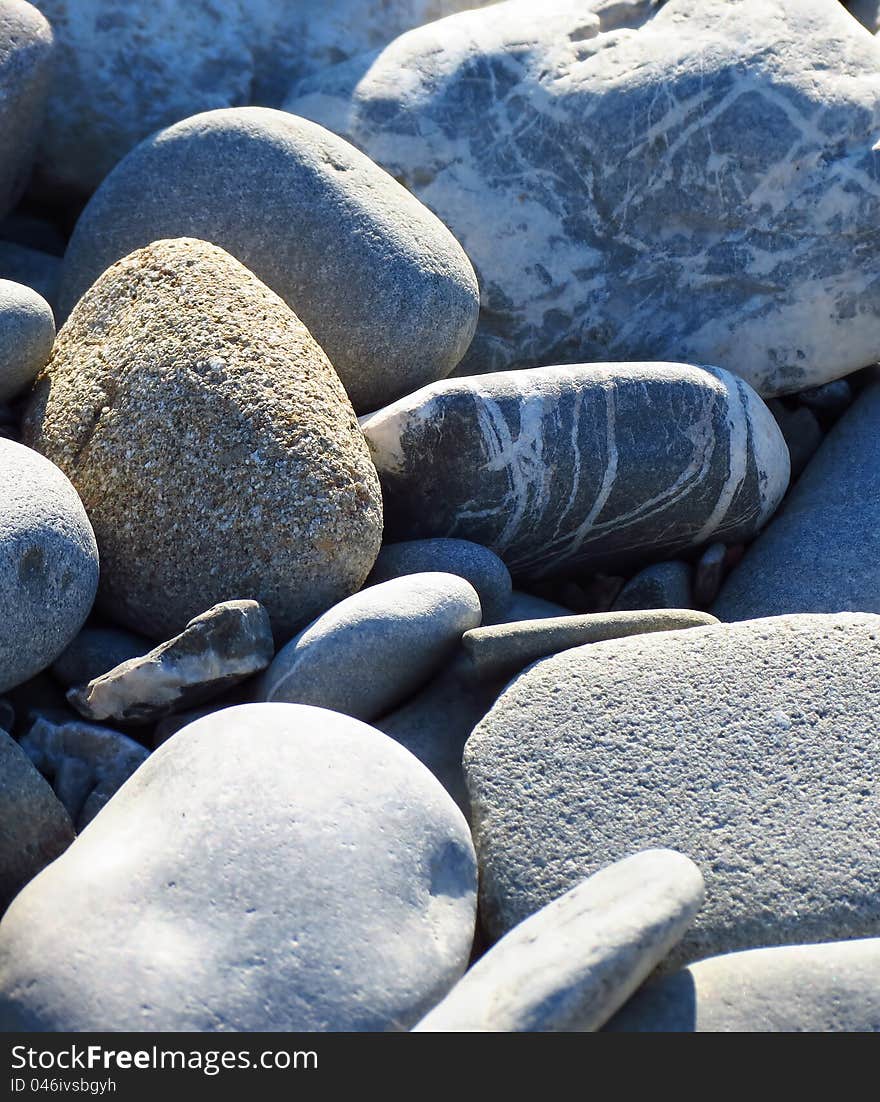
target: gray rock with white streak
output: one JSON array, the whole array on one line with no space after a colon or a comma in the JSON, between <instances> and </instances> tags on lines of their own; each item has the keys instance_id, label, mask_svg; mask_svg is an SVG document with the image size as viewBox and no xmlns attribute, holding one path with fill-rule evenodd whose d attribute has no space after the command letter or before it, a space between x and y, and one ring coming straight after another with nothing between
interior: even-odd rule
<instances>
[{"instance_id":1,"label":"gray rock with white streak","mask_svg":"<svg viewBox=\"0 0 880 1102\"><path fill-rule=\"evenodd\" d=\"M67 694L68 701L87 719L139 723L153 722L166 715L204 702L267 667L274 656L273 634L267 610L254 600L235 600L218 604L191 620L180 634L140 656L131 658L85 684L72 688Z\"/></svg>"},{"instance_id":2,"label":"gray rock with white streak","mask_svg":"<svg viewBox=\"0 0 880 1102\"><path fill-rule=\"evenodd\" d=\"M581 1032L597 1030L618 1010L685 932L702 904L704 895L702 874L690 859L672 851L657 849L636 854L603 869L529 917L493 946L466 974L439 1005L416 1026L413 1032Z\"/></svg>"},{"instance_id":3,"label":"gray rock with white streak","mask_svg":"<svg viewBox=\"0 0 880 1102\"><path fill-rule=\"evenodd\" d=\"M697 962L682 971L646 984L605 1027L610 1032L880 1032L880 937L840 942L765 948L722 955Z\"/></svg>"},{"instance_id":4,"label":"gray rock with white streak","mask_svg":"<svg viewBox=\"0 0 880 1102\"><path fill-rule=\"evenodd\" d=\"M473 540L496 551L515 576L538 577L573 568L596 570L640 562L719 538L732 543L755 534L775 510L788 484L789 456L779 429L766 407L748 385L724 371L677 364L571 364L435 382L360 421L382 482L387 536L392 539L451 537Z\"/></svg>"},{"instance_id":5,"label":"gray rock with white streak","mask_svg":"<svg viewBox=\"0 0 880 1102\"><path fill-rule=\"evenodd\" d=\"M51 783L56 795L67 810L77 829L82 830L98 813L122 785L149 756L148 750L129 737L111 729L92 725L77 720L58 722L46 716L39 716L20 741L20 745L43 776Z\"/></svg>"},{"instance_id":6,"label":"gray rock with white streak","mask_svg":"<svg viewBox=\"0 0 880 1102\"><path fill-rule=\"evenodd\" d=\"M644 847L667 846L692 857L705 876L707 903L669 961L672 965L743 948L880 935L880 810L872 782L880 767L880 746L875 734L880 666L880 616L847 614L837 616L792 616L638 636L576 648L537 663L511 683L466 743L464 762L481 873L482 915L488 931L497 937L604 864Z\"/></svg>"},{"instance_id":7,"label":"gray rock with white streak","mask_svg":"<svg viewBox=\"0 0 880 1102\"><path fill-rule=\"evenodd\" d=\"M55 336L54 318L50 305L30 287L0 278L0 402L5 402L14 397L27 387L45 365L51 352Z\"/></svg>"},{"instance_id":8,"label":"gray rock with white streak","mask_svg":"<svg viewBox=\"0 0 880 1102\"><path fill-rule=\"evenodd\" d=\"M451 659L464 632L480 624L481 612L478 594L466 580L453 574L434 572L409 575L371 586L333 606L281 649L260 681L259 697L264 701L309 704L370 721L396 707L416 691Z\"/></svg>"},{"instance_id":9,"label":"gray rock with white streak","mask_svg":"<svg viewBox=\"0 0 880 1102\"><path fill-rule=\"evenodd\" d=\"M871 364L880 355L880 305L875 260L880 244L877 135L880 128L880 46L833 0L673 0L661 6L640 0L511 1L495 8L463 13L402 36L379 55L331 69L297 85L285 106L346 136L416 193L455 232L477 269L483 295L480 327L459 374L582 360L664 359L716 364L739 374L764 395L797 391Z\"/></svg>"}]
</instances>

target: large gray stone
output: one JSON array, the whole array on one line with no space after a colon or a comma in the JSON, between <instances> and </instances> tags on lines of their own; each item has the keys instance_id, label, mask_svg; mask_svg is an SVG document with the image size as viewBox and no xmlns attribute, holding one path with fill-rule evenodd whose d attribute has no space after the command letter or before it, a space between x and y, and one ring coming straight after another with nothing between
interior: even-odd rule
<instances>
[{"instance_id":1,"label":"large gray stone","mask_svg":"<svg viewBox=\"0 0 880 1102\"><path fill-rule=\"evenodd\" d=\"M704 893L701 872L688 858L668 850L652 850L624 859L590 877L519 924L478 961L435 1009L416 1026L414 1032L583 1032L597 1030L621 1006L686 931L702 903Z\"/></svg>"},{"instance_id":2,"label":"large gray stone","mask_svg":"<svg viewBox=\"0 0 880 1102\"><path fill-rule=\"evenodd\" d=\"M50 363L37 380L24 420L25 440L58 463L78 488L95 529L102 558L100 602L110 617L139 633L165 640L181 631L191 619L222 600L254 599L266 607L279 638L288 637L321 611L361 587L381 544L381 498L376 473L346 394L327 357L298 317L245 267L220 249L199 240L158 241L112 266L89 291L60 331Z\"/></svg>"},{"instance_id":3,"label":"large gray stone","mask_svg":"<svg viewBox=\"0 0 880 1102\"><path fill-rule=\"evenodd\" d=\"M28 385L45 365L51 352L55 336L55 325L51 307L42 297L29 287L0 278L0 401L4 402L14 397Z\"/></svg>"},{"instance_id":4,"label":"large gray stone","mask_svg":"<svg viewBox=\"0 0 880 1102\"><path fill-rule=\"evenodd\" d=\"M36 8L23 0L0 0L0 218L12 209L26 186L31 170L43 121L52 71L53 37L49 24Z\"/></svg>"},{"instance_id":5,"label":"large gray stone","mask_svg":"<svg viewBox=\"0 0 880 1102\"><path fill-rule=\"evenodd\" d=\"M382 481L387 533L392 538L459 537L487 545L503 559L514 575L533 577L575 568L596 571L671 553L713 538L734 542L754 534L775 510L788 484L788 453L778 427L763 403L746 384L724 371L673 364L571 364L434 383L360 421Z\"/></svg>"},{"instance_id":6,"label":"large gray stone","mask_svg":"<svg viewBox=\"0 0 880 1102\"><path fill-rule=\"evenodd\" d=\"M877 428L880 418L880 381L869 386L832 429L775 518L728 576L712 611L722 620L735 620L797 612L880 611L880 438Z\"/></svg>"},{"instance_id":7,"label":"large gray stone","mask_svg":"<svg viewBox=\"0 0 880 1102\"><path fill-rule=\"evenodd\" d=\"M605 1028L613 1032L880 1032L880 937L835 943L766 948L723 955L700 961L673 975L646 984Z\"/></svg>"},{"instance_id":8,"label":"large gray stone","mask_svg":"<svg viewBox=\"0 0 880 1102\"><path fill-rule=\"evenodd\" d=\"M474 332L478 310L477 282L467 257L444 225L402 186L345 141L314 123L262 107L203 112L148 138L124 158L88 204L76 226L64 262L60 307L65 316L94 280L115 260L159 238L187 236L207 240L230 252L289 304L324 349L358 411L372 410L424 384L448 375L465 353Z\"/></svg>"},{"instance_id":9,"label":"large gray stone","mask_svg":"<svg viewBox=\"0 0 880 1102\"><path fill-rule=\"evenodd\" d=\"M98 554L94 534L77 492L62 472L44 457L18 443L0 437L0 609L0 693L27 680L52 663L76 635L90 611L98 584Z\"/></svg>"},{"instance_id":10,"label":"large gray stone","mask_svg":"<svg viewBox=\"0 0 880 1102\"><path fill-rule=\"evenodd\" d=\"M0 730L0 914L24 885L65 850L75 837L70 817L24 752L5 730Z\"/></svg>"},{"instance_id":11,"label":"large gray stone","mask_svg":"<svg viewBox=\"0 0 880 1102\"><path fill-rule=\"evenodd\" d=\"M671 0L663 6L644 0L514 0L501 6L460 14L402 36L379 55L325 71L297 85L285 106L346 136L415 192L456 234L476 267L482 292L481 326L459 373L585 360L683 360L727 367L766 395L800 390L870 364L880 356L880 303L875 260L880 244L877 135L880 128L880 46L833 0Z\"/></svg>"},{"instance_id":12,"label":"large gray stone","mask_svg":"<svg viewBox=\"0 0 880 1102\"><path fill-rule=\"evenodd\" d=\"M419 689L451 659L465 631L480 625L481 613L478 594L466 580L453 574L433 572L407 575L365 589L328 610L281 649L261 680L259 695L263 701L307 704L328 708L369 722L394 708Z\"/></svg>"},{"instance_id":13,"label":"large gray stone","mask_svg":"<svg viewBox=\"0 0 880 1102\"><path fill-rule=\"evenodd\" d=\"M332 712L294 705L260 704L226 709L179 732L150 757L67 852L21 894L0 927L0 1027L6 1030L227 1032L374 1031L407 1030L446 994L465 969L475 928L476 866L466 821L438 783L409 753L370 727Z\"/></svg>"},{"instance_id":14,"label":"large gray stone","mask_svg":"<svg viewBox=\"0 0 880 1102\"><path fill-rule=\"evenodd\" d=\"M880 746L875 734L880 678L880 616L846 614L838 616L793 616L641 636L577 648L538 662L510 685L467 742L464 759L481 874L482 915L496 937L600 867L639 848L671 847L693 858L706 878L706 905L674 955L679 962L747 947L870 936L880 933L880 809L872 781L880 768Z\"/></svg>"}]
</instances>

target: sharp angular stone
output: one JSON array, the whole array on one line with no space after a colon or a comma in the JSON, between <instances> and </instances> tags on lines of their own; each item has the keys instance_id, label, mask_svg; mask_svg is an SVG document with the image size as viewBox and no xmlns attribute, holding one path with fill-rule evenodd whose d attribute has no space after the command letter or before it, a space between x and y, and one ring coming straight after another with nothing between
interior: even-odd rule
<instances>
[{"instance_id":1,"label":"sharp angular stone","mask_svg":"<svg viewBox=\"0 0 880 1102\"><path fill-rule=\"evenodd\" d=\"M18 443L0 438L0 606L4 610L0 624L0 693L26 681L54 661L78 632L91 609L98 583L98 556L95 537L82 504L72 485L59 469L42 456Z\"/></svg>"},{"instance_id":2,"label":"sharp angular stone","mask_svg":"<svg viewBox=\"0 0 880 1102\"><path fill-rule=\"evenodd\" d=\"M51 361L38 380L24 419L28 443L55 460L77 486L95 527L102 558L100 603L115 621L157 639L168 639L204 610L231 596L261 601L282 639L326 608L360 587L371 569L381 542L381 500L376 472L341 383L318 344L288 307L235 259L205 241L158 241L112 266L89 291L60 332Z\"/></svg>"},{"instance_id":3,"label":"sharp angular stone","mask_svg":"<svg viewBox=\"0 0 880 1102\"><path fill-rule=\"evenodd\" d=\"M51 784L58 798L67 810L77 829L82 830L98 813L122 785L149 756L148 750L132 739L114 730L78 721L60 723L41 715L20 740L20 745L40 772Z\"/></svg>"},{"instance_id":4,"label":"sharp angular stone","mask_svg":"<svg viewBox=\"0 0 880 1102\"><path fill-rule=\"evenodd\" d=\"M880 767L880 747L875 736L880 676L880 617L850 614L838 616L792 616L635 637L573 649L535 664L507 688L466 744L464 761L481 872L482 914L488 930L497 937L601 866L643 847L669 846L697 862L706 880L707 904L673 956L676 963L747 947L872 936L880 932L880 859L876 845L880 814L872 780Z\"/></svg>"},{"instance_id":5,"label":"sharp angular stone","mask_svg":"<svg viewBox=\"0 0 880 1102\"><path fill-rule=\"evenodd\" d=\"M52 673L66 689L89 682L130 659L144 655L151 649L151 642L133 633L114 628L84 627L52 666Z\"/></svg>"},{"instance_id":6,"label":"sharp angular stone","mask_svg":"<svg viewBox=\"0 0 880 1102\"><path fill-rule=\"evenodd\" d=\"M755 533L774 511L788 483L788 454L780 432L765 406L749 387L726 372L674 364L586 364L542 368L438 382L360 420L381 478L388 534L391 538L454 537L473 540L495 550L515 576L536 577L576 567L595 570L653 558L720 537L731 542Z\"/></svg>"},{"instance_id":7,"label":"sharp angular stone","mask_svg":"<svg viewBox=\"0 0 880 1102\"><path fill-rule=\"evenodd\" d=\"M880 1032L880 939L873 938L834 943L766 948L723 955L698 962L673 975L646 984L605 1028L613 1032Z\"/></svg>"},{"instance_id":8,"label":"sharp angular stone","mask_svg":"<svg viewBox=\"0 0 880 1102\"><path fill-rule=\"evenodd\" d=\"M628 581L614 600L610 611L626 611L650 609L691 608L694 600L691 589L692 571L690 565L679 560L649 565Z\"/></svg>"},{"instance_id":9,"label":"sharp angular stone","mask_svg":"<svg viewBox=\"0 0 880 1102\"><path fill-rule=\"evenodd\" d=\"M89 203L76 225L64 262L61 299L64 316L111 262L159 238L187 236L207 240L230 252L289 304L324 349L358 411L373 410L424 384L448 375L468 348L478 317L478 288L469 260L445 226L411 194L347 142L313 123L282 112L260 108L243 108L208 112L186 119L144 141L123 159Z\"/></svg>"},{"instance_id":10,"label":"sharp angular stone","mask_svg":"<svg viewBox=\"0 0 880 1102\"><path fill-rule=\"evenodd\" d=\"M0 914L4 910L24 885L65 850L75 837L72 823L66 811L20 747L5 730L0 730Z\"/></svg>"},{"instance_id":11,"label":"sharp angular stone","mask_svg":"<svg viewBox=\"0 0 880 1102\"><path fill-rule=\"evenodd\" d=\"M624 1003L684 933L702 904L704 892L701 872L688 858L668 850L652 850L624 859L595 874L519 924L480 959L436 1008L416 1026L414 1032L581 1032L597 1030Z\"/></svg>"},{"instance_id":12,"label":"sharp angular stone","mask_svg":"<svg viewBox=\"0 0 880 1102\"><path fill-rule=\"evenodd\" d=\"M406 575L423 572L441 572L457 574L469 582L477 592L480 600L483 623L493 623L504 617L511 603L512 585L509 571L500 558L487 548L466 540L450 539L426 539L387 544L382 547L366 585L371 585Z\"/></svg>"},{"instance_id":13,"label":"sharp angular stone","mask_svg":"<svg viewBox=\"0 0 880 1102\"><path fill-rule=\"evenodd\" d=\"M459 810L428 771L392 740L355 720L328 711L294 705L262 704L226 709L183 730L158 749L117 794L74 845L19 896L0 927L0 1027L9 1031L278 1032L407 1030L441 999L465 970L475 927L476 866L470 835Z\"/></svg>"},{"instance_id":14,"label":"sharp angular stone","mask_svg":"<svg viewBox=\"0 0 880 1102\"><path fill-rule=\"evenodd\" d=\"M476 267L483 296L480 327L459 374L583 360L677 360L714 364L739 374L765 396L800 390L871 364L880 356L880 301L875 260L880 244L877 135L880 128L880 46L833 0L672 0L665 4L595 0L516 1L458 15L403 35L377 56L327 70L295 87L285 106L344 135L414 191L456 234Z\"/></svg>"},{"instance_id":15,"label":"sharp angular stone","mask_svg":"<svg viewBox=\"0 0 880 1102\"><path fill-rule=\"evenodd\" d=\"M136 723L154 722L168 714L206 701L267 667L274 656L273 636L267 612L257 601L224 601L191 620L182 633L141 656L130 658L94 679L69 691L66 698L86 719Z\"/></svg>"},{"instance_id":16,"label":"sharp angular stone","mask_svg":"<svg viewBox=\"0 0 880 1102\"><path fill-rule=\"evenodd\" d=\"M51 352L55 334L54 319L50 305L29 287L0 278L0 401L8 401L24 389L45 365Z\"/></svg>"},{"instance_id":17,"label":"sharp angular stone","mask_svg":"<svg viewBox=\"0 0 880 1102\"><path fill-rule=\"evenodd\" d=\"M880 419L880 381L869 386L832 429L788 497L779 514L728 577L712 610L721 620L738 620L797 612L880 611L880 438L876 429Z\"/></svg>"},{"instance_id":18,"label":"sharp angular stone","mask_svg":"<svg viewBox=\"0 0 880 1102\"><path fill-rule=\"evenodd\" d=\"M369 587L331 608L281 649L262 679L259 693L261 700L316 705L364 720L373 720L401 703L418 689L452 657L464 632L480 624L481 613L478 595L470 583L455 575L435 572L409 575Z\"/></svg>"}]
</instances>

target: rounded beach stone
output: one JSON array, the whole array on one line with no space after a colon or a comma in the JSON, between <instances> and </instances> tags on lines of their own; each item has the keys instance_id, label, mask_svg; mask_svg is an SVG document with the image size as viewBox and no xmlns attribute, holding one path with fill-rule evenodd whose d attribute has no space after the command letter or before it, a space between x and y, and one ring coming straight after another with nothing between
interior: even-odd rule
<instances>
[{"instance_id":1,"label":"rounded beach stone","mask_svg":"<svg viewBox=\"0 0 880 1102\"><path fill-rule=\"evenodd\" d=\"M56 311L58 290L62 265L61 257L13 242L0 240L0 278L27 286L36 292Z\"/></svg>"},{"instance_id":2,"label":"rounded beach stone","mask_svg":"<svg viewBox=\"0 0 880 1102\"><path fill-rule=\"evenodd\" d=\"M365 589L328 610L279 651L261 680L260 695L262 700L317 705L368 721L382 715L414 693L452 657L465 631L480 625L481 613L478 595L470 583L455 575L435 572L407 575Z\"/></svg>"},{"instance_id":3,"label":"rounded beach stone","mask_svg":"<svg viewBox=\"0 0 880 1102\"><path fill-rule=\"evenodd\" d=\"M89 291L60 332L49 364L37 381L23 424L28 442L59 464L77 487L94 526L102 556L101 604L112 618L135 631L166 640L206 609L231 598L257 600L267 608L279 639L288 637L316 614L358 589L371 569L381 541L381 499L375 470L346 394L322 349L288 307L235 259L206 242L180 239L156 242L113 265Z\"/></svg>"},{"instance_id":4,"label":"rounded beach stone","mask_svg":"<svg viewBox=\"0 0 880 1102\"><path fill-rule=\"evenodd\" d=\"M325 350L358 412L374 409L433 380L446 376L461 359L473 335L479 307L476 278L464 252L443 224L399 184L348 143L321 127L283 112L253 107L208 112L186 119L147 139L124 158L90 201L77 224L64 261L61 296L63 316L111 262L159 238L187 236L207 240L230 252L287 302Z\"/></svg>"},{"instance_id":5,"label":"rounded beach stone","mask_svg":"<svg viewBox=\"0 0 880 1102\"><path fill-rule=\"evenodd\" d=\"M0 437L0 605L4 609L0 625L0 693L26 681L53 662L76 635L92 607L98 583L98 556L95 537L78 494L63 473L44 457L18 443Z\"/></svg>"},{"instance_id":6,"label":"rounded beach stone","mask_svg":"<svg viewBox=\"0 0 880 1102\"><path fill-rule=\"evenodd\" d=\"M68 851L21 894L0 927L0 1026L6 1030L71 1031L108 1030L222 1032L384 1031L408 1029L444 996L465 970L475 928L476 865L464 817L431 774L397 743L358 721L321 709L281 704L257 704L222 710L177 733L147 760Z\"/></svg>"},{"instance_id":7,"label":"rounded beach stone","mask_svg":"<svg viewBox=\"0 0 880 1102\"><path fill-rule=\"evenodd\" d=\"M471 583L479 596L483 623L494 623L505 616L512 600L512 585L509 571L500 558L487 548L467 540L451 539L426 539L384 544L380 551L372 571L365 584L372 585L410 574L426 572L455 573Z\"/></svg>"},{"instance_id":8,"label":"rounded beach stone","mask_svg":"<svg viewBox=\"0 0 880 1102\"><path fill-rule=\"evenodd\" d=\"M0 279L0 402L8 401L29 385L48 360L55 337L54 317L50 305L31 288L5 279Z\"/></svg>"},{"instance_id":9,"label":"rounded beach stone","mask_svg":"<svg viewBox=\"0 0 880 1102\"><path fill-rule=\"evenodd\" d=\"M641 847L672 847L696 860L706 880L707 904L673 955L679 963L743 948L870 936L880 933L880 810L871 780L880 768L880 748L875 735L880 686L880 616L848 614L836 616L790 616L633 637L571 649L535 664L508 687L467 742L464 760L481 871L482 915L496 937L600 867Z\"/></svg>"}]
</instances>

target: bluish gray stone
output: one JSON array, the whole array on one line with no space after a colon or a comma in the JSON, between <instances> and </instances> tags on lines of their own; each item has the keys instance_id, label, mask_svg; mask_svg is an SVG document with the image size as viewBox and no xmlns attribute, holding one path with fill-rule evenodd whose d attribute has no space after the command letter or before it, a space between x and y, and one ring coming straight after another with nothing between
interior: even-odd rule
<instances>
[{"instance_id":1,"label":"bluish gray stone","mask_svg":"<svg viewBox=\"0 0 880 1102\"><path fill-rule=\"evenodd\" d=\"M852 387L848 379L839 379L814 388L807 389L798 394L798 401L818 414L833 418L839 416L852 402L854 396Z\"/></svg>"},{"instance_id":2,"label":"bluish gray stone","mask_svg":"<svg viewBox=\"0 0 880 1102\"><path fill-rule=\"evenodd\" d=\"M290 305L328 355L357 411L372 410L422 385L448 375L466 351L477 323L478 285L467 257L444 225L412 195L351 145L319 126L283 112L253 107L207 112L179 122L140 144L120 162L86 207L77 224L64 261L60 307L65 316L94 280L113 262L156 239L186 236L207 240L231 253Z\"/></svg>"},{"instance_id":3,"label":"bluish gray stone","mask_svg":"<svg viewBox=\"0 0 880 1102\"><path fill-rule=\"evenodd\" d=\"M616 1032L880 1032L880 937L848 941L756 949L714 957L696 963L679 972L646 984L604 1028Z\"/></svg>"},{"instance_id":4,"label":"bluish gray stone","mask_svg":"<svg viewBox=\"0 0 880 1102\"><path fill-rule=\"evenodd\" d=\"M52 665L52 673L65 688L83 684L99 677L121 663L147 653L153 647L150 641L133 633L116 628L96 628L87 626L82 629L67 648Z\"/></svg>"},{"instance_id":5,"label":"bluish gray stone","mask_svg":"<svg viewBox=\"0 0 880 1102\"><path fill-rule=\"evenodd\" d=\"M779 426L789 451L791 467L791 482L797 480L822 442L823 432L816 416L811 409L803 405L796 406L792 409L787 408L781 400L771 399L768 405Z\"/></svg>"},{"instance_id":6,"label":"bluish gray stone","mask_svg":"<svg viewBox=\"0 0 880 1102\"><path fill-rule=\"evenodd\" d=\"M880 356L880 300L875 261L880 245L877 135L880 130L880 45L832 0L672 0L662 5L644 0L551 0L537 4L513 2L457 15L402 36L379 54L326 70L296 85L285 106L344 135L409 187L450 227L474 263L482 290L482 311L478 333L458 374L588 360L662 359L715 364L739 374L764 395L797 391L871 364Z\"/></svg>"},{"instance_id":7,"label":"bluish gray stone","mask_svg":"<svg viewBox=\"0 0 880 1102\"><path fill-rule=\"evenodd\" d=\"M722 543L713 543L708 546L697 561L694 572L693 596L697 607L707 607L713 603L718 594L725 575L725 567L727 559L727 547Z\"/></svg>"},{"instance_id":8,"label":"bluish gray stone","mask_svg":"<svg viewBox=\"0 0 880 1102\"><path fill-rule=\"evenodd\" d=\"M425 572L442 572L456 574L470 582L478 594L482 611L482 623L494 623L505 616L512 600L512 585L509 572L500 558L487 548L467 540L453 539L425 539L386 544L381 548L373 569L365 584L371 585L410 574Z\"/></svg>"},{"instance_id":9,"label":"bluish gray stone","mask_svg":"<svg viewBox=\"0 0 880 1102\"><path fill-rule=\"evenodd\" d=\"M880 675L880 616L845 614L838 616L794 616L644 635L576 648L538 662L510 684L468 740L463 757L481 873L481 913L488 932L497 937L602 866L641 848L668 846L693 858L706 878L706 905L668 962L669 966L743 948L880 935L880 809L872 783L880 767L880 746L876 737L877 686Z\"/></svg>"},{"instance_id":10,"label":"bluish gray stone","mask_svg":"<svg viewBox=\"0 0 880 1102\"><path fill-rule=\"evenodd\" d=\"M27 680L52 663L76 635L93 605L98 582L98 554L94 534L78 495L64 474L44 457L18 443L0 438L0 606L4 611L0 623L0 693Z\"/></svg>"},{"instance_id":11,"label":"bluish gray stone","mask_svg":"<svg viewBox=\"0 0 880 1102\"><path fill-rule=\"evenodd\" d=\"M0 278L0 401L4 402L14 397L30 384L49 358L55 336L54 319L50 305L38 294L29 287Z\"/></svg>"},{"instance_id":12,"label":"bluish gray stone","mask_svg":"<svg viewBox=\"0 0 880 1102\"><path fill-rule=\"evenodd\" d=\"M691 589L692 571L690 565L679 560L649 565L628 581L611 605L611 611L651 609L693 608L693 598Z\"/></svg>"},{"instance_id":13,"label":"bluish gray stone","mask_svg":"<svg viewBox=\"0 0 880 1102\"><path fill-rule=\"evenodd\" d=\"M779 514L747 552L738 566L729 574L712 611L722 620L739 620L797 612L880 611L880 434L880 381L869 386L832 429L791 492Z\"/></svg>"},{"instance_id":14,"label":"bluish gray stone","mask_svg":"<svg viewBox=\"0 0 880 1102\"><path fill-rule=\"evenodd\" d=\"M282 648L261 680L258 696L264 701L308 704L328 708L368 722L390 711L419 689L452 658L464 632L481 624L480 602L474 587L457 575L433 572L407 575L365 589L329 609Z\"/></svg>"},{"instance_id":15,"label":"bluish gray stone","mask_svg":"<svg viewBox=\"0 0 880 1102\"><path fill-rule=\"evenodd\" d=\"M0 926L0 1028L8 1031L277 1032L407 1030L443 997L465 970L474 933L477 866L467 825L452 801L426 769L392 740L356 720L320 709L282 704L258 704L223 710L182 730L161 747L128 781L69 850L21 893Z\"/></svg>"},{"instance_id":16,"label":"bluish gray stone","mask_svg":"<svg viewBox=\"0 0 880 1102\"><path fill-rule=\"evenodd\" d=\"M845 6L856 19L868 30L874 35L880 28L880 2L876 0L845 0Z\"/></svg>"},{"instance_id":17,"label":"bluish gray stone","mask_svg":"<svg viewBox=\"0 0 880 1102\"><path fill-rule=\"evenodd\" d=\"M745 383L726 372L677 364L581 364L514 371L434 383L360 421L382 482L387 538L451 537L469 539L489 547L502 558L515 576L537 577L561 571L617 569L717 539L733 542L755 534L773 513L788 485L789 455L776 423L760 399Z\"/></svg>"},{"instance_id":18,"label":"bluish gray stone","mask_svg":"<svg viewBox=\"0 0 880 1102\"><path fill-rule=\"evenodd\" d=\"M505 616L499 623L510 623L525 620L552 618L569 615L573 615L573 610L555 602L549 601L526 592L514 590L512 594L512 599Z\"/></svg>"},{"instance_id":19,"label":"bluish gray stone","mask_svg":"<svg viewBox=\"0 0 880 1102\"><path fill-rule=\"evenodd\" d=\"M55 313L56 309L62 262L59 257L12 242L0 241L0 277L29 287L47 301Z\"/></svg>"},{"instance_id":20,"label":"bluish gray stone","mask_svg":"<svg viewBox=\"0 0 880 1102\"><path fill-rule=\"evenodd\" d=\"M629 997L685 932L703 902L704 892L701 872L688 858L668 850L649 850L621 860L593 875L519 924L477 961L440 1004L415 1027L414 1032L584 1032L597 1030Z\"/></svg>"}]
</instances>

